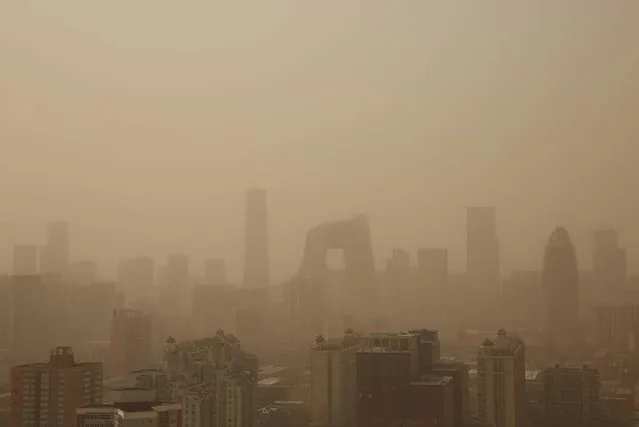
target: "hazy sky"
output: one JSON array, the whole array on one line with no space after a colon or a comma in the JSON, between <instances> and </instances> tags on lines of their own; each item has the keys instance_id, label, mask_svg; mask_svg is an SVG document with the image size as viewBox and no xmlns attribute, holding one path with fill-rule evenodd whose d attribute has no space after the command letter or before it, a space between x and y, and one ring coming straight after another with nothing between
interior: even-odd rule
<instances>
[{"instance_id":1,"label":"hazy sky","mask_svg":"<svg viewBox=\"0 0 639 427\"><path fill-rule=\"evenodd\" d=\"M639 2L635 0L512 1L344 0L162 1L0 0L0 241L4 267L9 267L9 247L14 243L41 243L47 219L67 219L73 223L73 258L99 258L105 274L111 274L117 257L147 254L163 259L168 253L182 251L193 257L197 271L204 256L227 257L231 278L240 278L242 257L244 189L254 185L268 188L274 277L285 278L297 269L306 230L319 222L365 212L371 217L377 261L381 265L393 247L448 246L455 270L464 266L464 209L468 204L497 206L504 270L539 267L543 245L555 224L566 225L579 247L581 267L590 266L590 230L604 225L618 228L635 273L639 266L639 208L636 185L639 179Z\"/></svg>"}]
</instances>

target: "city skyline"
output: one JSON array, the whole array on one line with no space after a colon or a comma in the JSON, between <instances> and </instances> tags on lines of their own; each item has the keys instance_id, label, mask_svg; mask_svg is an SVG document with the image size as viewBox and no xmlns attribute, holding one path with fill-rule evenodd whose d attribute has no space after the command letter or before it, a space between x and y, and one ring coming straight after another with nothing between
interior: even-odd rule
<instances>
[{"instance_id":1,"label":"city skyline","mask_svg":"<svg viewBox=\"0 0 639 427\"><path fill-rule=\"evenodd\" d=\"M229 278L241 280L243 257L242 199L245 189L257 185L270 191L272 278L283 279L296 267L304 233L314 224L366 212L371 220L377 260L397 246L413 252L421 246L449 247L452 271L464 266L464 206L496 206L505 270L537 268L544 235L559 224L569 229L579 252L587 250L592 229L616 228L628 249L629 271L638 272L639 206L627 194L625 183L637 181L634 104L639 66L634 50L638 4L622 0L613 9L603 2L567 0L565 9L542 3L465 5L413 2L405 7L311 4L281 0L278 7L259 5L256 12L235 4L157 5L152 19L145 7L103 3L100 14L84 5L66 7L6 5L0 18L0 46L6 78L0 83L1 140L6 153L2 160L0 254L6 255L13 243L40 243L39 227L51 219L64 219L73 224L75 257L98 260L112 273L119 258L146 254L160 259L173 252L227 259Z\"/></svg>"}]
</instances>

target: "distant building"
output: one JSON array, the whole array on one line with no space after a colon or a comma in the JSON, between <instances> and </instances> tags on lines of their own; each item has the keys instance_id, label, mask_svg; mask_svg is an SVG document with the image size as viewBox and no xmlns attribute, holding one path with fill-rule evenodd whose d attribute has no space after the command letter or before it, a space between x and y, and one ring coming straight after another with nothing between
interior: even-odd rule
<instances>
[{"instance_id":1,"label":"distant building","mask_svg":"<svg viewBox=\"0 0 639 427\"><path fill-rule=\"evenodd\" d=\"M13 252L13 275L38 275L38 254L39 248L34 245L15 245Z\"/></svg>"},{"instance_id":2,"label":"distant building","mask_svg":"<svg viewBox=\"0 0 639 427\"><path fill-rule=\"evenodd\" d=\"M543 371L543 376L545 396L545 426L552 427L580 427L596 420L600 401L601 381L597 370L585 366L581 368L572 368L556 366Z\"/></svg>"},{"instance_id":3,"label":"distant building","mask_svg":"<svg viewBox=\"0 0 639 427\"><path fill-rule=\"evenodd\" d=\"M102 394L103 376L101 363L76 363L70 347L59 347L50 353L49 363L32 364L13 367L11 371L12 394L11 403L11 427L35 426L58 427L67 427L75 425L75 413L77 409L86 405L102 403Z\"/></svg>"},{"instance_id":4,"label":"distant building","mask_svg":"<svg viewBox=\"0 0 639 427\"><path fill-rule=\"evenodd\" d=\"M268 227L267 202L267 194L265 189L253 188L247 191L246 196L245 240L244 281L244 286L249 288L254 287L268 287L270 284L270 269Z\"/></svg>"},{"instance_id":5,"label":"distant building","mask_svg":"<svg viewBox=\"0 0 639 427\"><path fill-rule=\"evenodd\" d=\"M357 347L345 340L333 341L326 341L320 334L311 350L311 398L312 404L311 411L312 427L355 427L357 419L357 378L356 353Z\"/></svg>"},{"instance_id":6,"label":"distant building","mask_svg":"<svg viewBox=\"0 0 639 427\"><path fill-rule=\"evenodd\" d=\"M558 227L552 234L545 249L543 277L542 281L546 296L548 315L545 329L547 337L549 350L552 356L561 360L570 358L579 348L580 337L579 316L579 279L575 249L567 232L564 228Z\"/></svg>"},{"instance_id":7,"label":"distant building","mask_svg":"<svg viewBox=\"0 0 639 427\"><path fill-rule=\"evenodd\" d=\"M527 413L525 364L525 345L519 338L509 336L503 329L498 332L496 339L486 339L481 345L477 356L478 390L478 414L480 419L484 424L496 427L525 427Z\"/></svg>"},{"instance_id":8,"label":"distant building","mask_svg":"<svg viewBox=\"0 0 639 427\"><path fill-rule=\"evenodd\" d=\"M625 287L627 277L626 262L626 253L625 249L619 248L619 244L617 232L611 229L598 230L594 234L594 244L593 263L594 279L596 288L600 291L598 295L615 293Z\"/></svg>"},{"instance_id":9,"label":"distant building","mask_svg":"<svg viewBox=\"0 0 639 427\"><path fill-rule=\"evenodd\" d=\"M468 207L467 212L467 273L469 282L472 287L493 298L497 298L500 293L500 246L496 231L495 209L491 207Z\"/></svg>"},{"instance_id":10,"label":"distant building","mask_svg":"<svg viewBox=\"0 0 639 427\"><path fill-rule=\"evenodd\" d=\"M152 317L137 310L127 309L122 309L113 311L111 338L111 364L109 368L110 375L121 376L129 372L145 368L151 361L152 331Z\"/></svg>"},{"instance_id":11,"label":"distant building","mask_svg":"<svg viewBox=\"0 0 639 427\"><path fill-rule=\"evenodd\" d=\"M384 334L368 334L360 337L357 354L358 420L358 426L364 426L369 427L391 425L411 417L406 404L411 398L411 382L419 377L419 336L415 334L392 333Z\"/></svg>"},{"instance_id":12,"label":"distant building","mask_svg":"<svg viewBox=\"0 0 639 427\"><path fill-rule=\"evenodd\" d=\"M47 232L47 237L45 245L42 249L41 258L41 265L40 270L41 274L54 275L62 277L67 277L70 261L70 228L68 223L64 221L57 221L48 223Z\"/></svg>"},{"instance_id":13,"label":"distant building","mask_svg":"<svg viewBox=\"0 0 639 427\"><path fill-rule=\"evenodd\" d=\"M83 407L76 410L76 424L68 424L80 427L128 427L129 425L137 427L183 427L182 416L182 405L178 403L148 402L116 402L116 403L104 405L92 405Z\"/></svg>"}]
</instances>

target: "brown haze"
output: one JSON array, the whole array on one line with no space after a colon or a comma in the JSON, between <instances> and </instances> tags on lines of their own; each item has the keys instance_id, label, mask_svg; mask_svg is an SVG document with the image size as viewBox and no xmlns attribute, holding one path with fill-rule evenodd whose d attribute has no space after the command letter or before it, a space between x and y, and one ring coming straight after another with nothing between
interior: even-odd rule
<instances>
[{"instance_id":1,"label":"brown haze","mask_svg":"<svg viewBox=\"0 0 639 427\"><path fill-rule=\"evenodd\" d=\"M184 251L198 261L209 256L227 257L231 279L241 276L244 189L255 185L268 188L274 278L285 278L297 268L306 230L319 222L364 212L370 215L377 260L381 264L393 247L450 246L453 270L464 266L464 208L468 205L496 205L504 269L540 268L543 244L555 224L568 226L578 248L581 266L590 268L590 230L604 225L617 228L629 253L631 271L638 272L639 208L636 198L639 158L639 2L633 0L517 1L336 0L202 1L49 1L1 0L0 5L0 211L3 260L8 260L12 243L41 243L46 220L67 219L73 226L73 258L99 258L103 273L112 276L116 258L141 254L164 258L168 252Z\"/></svg>"}]
</instances>

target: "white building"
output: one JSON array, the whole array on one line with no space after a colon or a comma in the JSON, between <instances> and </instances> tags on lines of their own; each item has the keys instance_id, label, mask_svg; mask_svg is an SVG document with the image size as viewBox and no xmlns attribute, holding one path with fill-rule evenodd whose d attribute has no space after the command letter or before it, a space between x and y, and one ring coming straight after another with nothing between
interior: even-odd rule
<instances>
[{"instance_id":1,"label":"white building","mask_svg":"<svg viewBox=\"0 0 639 427\"><path fill-rule=\"evenodd\" d=\"M486 339L480 347L477 358L477 375L478 415L485 425L493 427L522 427L525 421L526 413L525 345L518 337L509 337L504 329L498 332L496 339Z\"/></svg>"},{"instance_id":2,"label":"white building","mask_svg":"<svg viewBox=\"0 0 639 427\"><path fill-rule=\"evenodd\" d=\"M330 342L325 340L322 336L318 336L311 351L311 418L313 427L330 427L347 426L356 426L357 390L356 346L340 341Z\"/></svg>"}]
</instances>

